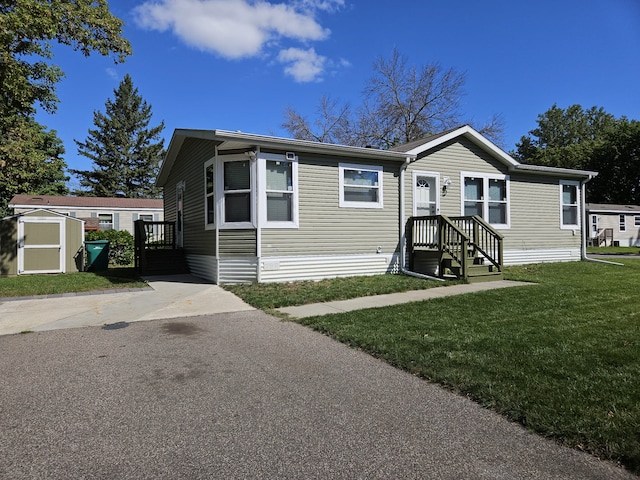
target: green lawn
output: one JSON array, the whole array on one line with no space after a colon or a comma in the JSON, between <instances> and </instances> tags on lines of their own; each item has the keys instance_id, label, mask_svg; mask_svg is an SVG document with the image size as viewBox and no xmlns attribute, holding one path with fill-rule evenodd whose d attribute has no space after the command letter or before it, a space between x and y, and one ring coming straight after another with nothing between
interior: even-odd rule
<instances>
[{"instance_id":1,"label":"green lawn","mask_svg":"<svg viewBox=\"0 0 640 480\"><path fill-rule=\"evenodd\" d=\"M540 434L606 459L620 462L636 474L640 473L640 260L624 258L624 267L588 262L542 264L507 268L507 279L537 282L537 286L517 287L396 306L302 319L298 321L343 342L366 351L396 366L465 395ZM257 302L258 292L271 286L254 285L233 290L255 306L262 308L291 304L288 291L299 288L294 285L279 285ZM313 292L313 283L306 286L309 303L322 297L327 285L316 283L318 292ZM343 287L343 298L350 295L350 287Z\"/></svg>"},{"instance_id":2,"label":"green lawn","mask_svg":"<svg viewBox=\"0 0 640 480\"><path fill-rule=\"evenodd\" d=\"M114 267L102 272L80 272L64 274L50 274L24 275L12 277L0 277L0 297L14 297L57 294L119 288L139 288L147 286L146 282L141 281L133 268Z\"/></svg>"},{"instance_id":3,"label":"green lawn","mask_svg":"<svg viewBox=\"0 0 640 480\"><path fill-rule=\"evenodd\" d=\"M587 253L592 254L604 254L627 255L640 255L640 247L616 247L612 246L610 247L587 247Z\"/></svg>"}]
</instances>

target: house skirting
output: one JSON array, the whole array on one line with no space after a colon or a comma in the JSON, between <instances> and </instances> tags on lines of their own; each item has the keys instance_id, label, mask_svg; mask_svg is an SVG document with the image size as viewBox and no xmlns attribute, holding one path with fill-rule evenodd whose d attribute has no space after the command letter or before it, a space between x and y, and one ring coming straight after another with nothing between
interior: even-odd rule
<instances>
[{"instance_id":1,"label":"house skirting","mask_svg":"<svg viewBox=\"0 0 640 480\"><path fill-rule=\"evenodd\" d=\"M537 263L575 261L581 260L581 252L580 248L558 248L556 249L543 249L521 250L505 250L503 254L503 261L504 265L515 265Z\"/></svg>"},{"instance_id":2,"label":"house skirting","mask_svg":"<svg viewBox=\"0 0 640 480\"><path fill-rule=\"evenodd\" d=\"M191 274L216 283L280 282L308 280L319 280L327 278L392 273L399 273L399 256L395 254L375 254L371 255L344 255L280 257L263 257L217 258L212 256L194 255L186 255Z\"/></svg>"}]
</instances>

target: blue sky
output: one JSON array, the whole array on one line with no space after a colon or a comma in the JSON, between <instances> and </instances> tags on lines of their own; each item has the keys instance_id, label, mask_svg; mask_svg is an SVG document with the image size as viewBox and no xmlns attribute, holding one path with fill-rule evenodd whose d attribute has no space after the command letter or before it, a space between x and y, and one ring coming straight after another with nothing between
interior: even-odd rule
<instances>
[{"instance_id":1,"label":"blue sky","mask_svg":"<svg viewBox=\"0 0 640 480\"><path fill-rule=\"evenodd\" d=\"M640 119L640 2L636 0L460 0L453 2L426 0L266 0L109 0L111 11L125 21L124 36L131 42L134 52L123 65L97 55L86 58L68 48L56 48L55 60L67 76L58 86L59 108L55 115L39 114L38 121L57 131L67 150L65 159L71 169L92 169L91 161L78 155L73 139L84 141L93 125L93 110L104 111L104 104L126 73L130 74L141 95L153 106L153 125L165 120L165 146L176 128L220 129L287 136L281 125L287 105L311 119L322 94L358 106L365 81L372 75L372 62L379 56L388 58L394 48L407 57L409 64L420 66L435 62L466 74L462 110L464 118L479 124L499 113L505 122L505 150L512 150L520 137L536 127L536 117L556 103L562 108L578 103L586 108L596 105L614 115Z\"/></svg>"}]
</instances>

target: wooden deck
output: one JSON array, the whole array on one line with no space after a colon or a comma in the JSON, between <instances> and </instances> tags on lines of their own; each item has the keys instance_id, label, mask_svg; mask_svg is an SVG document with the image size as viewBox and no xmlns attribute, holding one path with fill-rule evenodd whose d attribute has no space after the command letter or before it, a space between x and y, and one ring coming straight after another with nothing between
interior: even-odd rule
<instances>
[{"instance_id":1,"label":"wooden deck","mask_svg":"<svg viewBox=\"0 0 640 480\"><path fill-rule=\"evenodd\" d=\"M409 267L411 271L445 278L451 276L471 282L498 280L503 278L502 268L503 262L503 237L481 218L477 216L448 217L443 215L412 217L407 221L407 247L409 255Z\"/></svg>"},{"instance_id":2,"label":"wooden deck","mask_svg":"<svg viewBox=\"0 0 640 480\"><path fill-rule=\"evenodd\" d=\"M135 238L135 268L142 275L156 275L189 273L183 249L177 247L174 222L163 222L138 220L134 222Z\"/></svg>"}]
</instances>

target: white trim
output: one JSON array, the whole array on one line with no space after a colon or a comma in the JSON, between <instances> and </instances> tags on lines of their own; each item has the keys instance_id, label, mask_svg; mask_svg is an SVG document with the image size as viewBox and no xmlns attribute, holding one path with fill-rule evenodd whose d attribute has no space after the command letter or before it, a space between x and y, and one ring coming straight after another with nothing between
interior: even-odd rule
<instances>
[{"instance_id":1,"label":"white trim","mask_svg":"<svg viewBox=\"0 0 640 480\"><path fill-rule=\"evenodd\" d=\"M580 205L582 200L581 197L580 182L572 180L559 180L559 202L560 224L560 230L581 230L581 212ZM576 191L576 224L564 224L563 211L563 186L567 185L575 187Z\"/></svg>"},{"instance_id":2,"label":"white trim","mask_svg":"<svg viewBox=\"0 0 640 480\"><path fill-rule=\"evenodd\" d=\"M218 156L216 179L217 202L218 207L216 212L220 229L251 229L256 228L256 204L255 200L256 196L256 160L244 154L229 154L231 155ZM250 178L250 187L246 190L250 196L249 205L250 203L250 220L245 222L227 222L225 216L225 199L224 176L224 164L228 162L234 162L237 161L245 161L249 162Z\"/></svg>"},{"instance_id":3,"label":"white trim","mask_svg":"<svg viewBox=\"0 0 640 480\"><path fill-rule=\"evenodd\" d=\"M510 188L510 175L464 171L460 171L460 211L462 216L466 215L464 206L465 200L465 178L479 178L483 180L483 198L481 199L483 212L482 218L494 228L500 230L510 229L510 221L511 217L510 212L511 203ZM506 199L506 223L502 224L492 223L489 220L489 203L492 203L489 198L489 179L497 180L501 180L505 181Z\"/></svg>"},{"instance_id":4,"label":"white trim","mask_svg":"<svg viewBox=\"0 0 640 480\"><path fill-rule=\"evenodd\" d=\"M431 172L415 170L412 173L412 215L417 217L416 202L416 185L417 177L422 176L427 177L431 177L435 179L435 185L436 211L436 215L440 215L440 174L436 172Z\"/></svg>"},{"instance_id":5,"label":"white trim","mask_svg":"<svg viewBox=\"0 0 640 480\"><path fill-rule=\"evenodd\" d=\"M65 218L24 216L18 217L18 252L17 271L18 275L23 274L54 273L66 273L66 268L65 254L66 250L66 237ZM57 224L59 227L59 244L40 244L25 246L24 241L25 236L24 227L24 223L44 223ZM58 247L59 253L58 259L59 265L58 269L38 270L25 270L25 261L24 263L25 247L27 250L44 249L54 249Z\"/></svg>"},{"instance_id":6,"label":"white trim","mask_svg":"<svg viewBox=\"0 0 640 480\"><path fill-rule=\"evenodd\" d=\"M467 138L484 150L492 154L508 166L514 167L521 164L514 159L483 136L467 124L461 127L414 148L405 153L408 155L418 155L423 152L432 149L458 137L463 136Z\"/></svg>"},{"instance_id":7,"label":"white trim","mask_svg":"<svg viewBox=\"0 0 640 480\"><path fill-rule=\"evenodd\" d=\"M376 165L367 165L344 163L339 163L339 207L344 208L370 208L379 209L383 208L383 167ZM344 200L344 170L356 170L372 172L376 172L378 177L378 185L374 186L378 189L378 202L369 202L347 201Z\"/></svg>"},{"instance_id":8,"label":"white trim","mask_svg":"<svg viewBox=\"0 0 640 480\"><path fill-rule=\"evenodd\" d=\"M259 216L259 222L262 228L269 229L297 229L299 226L299 196L298 173L298 156L294 154L293 158L287 158L286 154L261 153L258 158L258 200L258 204L260 209ZM292 195L292 221L269 221L267 217L267 192L266 161L278 161L291 163L292 173L292 190L283 193L287 193Z\"/></svg>"}]
</instances>

